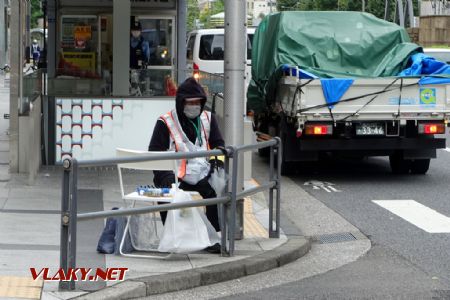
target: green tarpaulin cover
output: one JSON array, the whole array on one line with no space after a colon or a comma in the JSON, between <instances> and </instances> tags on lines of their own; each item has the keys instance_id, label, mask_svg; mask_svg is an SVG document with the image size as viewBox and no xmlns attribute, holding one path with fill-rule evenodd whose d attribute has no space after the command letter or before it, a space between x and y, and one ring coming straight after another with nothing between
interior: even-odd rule
<instances>
[{"instance_id":1,"label":"green tarpaulin cover","mask_svg":"<svg viewBox=\"0 0 450 300\"><path fill-rule=\"evenodd\" d=\"M403 28L395 24L379 19L369 13L351 12L317 12L289 11L270 15L262 21L256 31L252 45L252 78L248 91L248 108L258 112L264 110L274 97L276 85L282 74L281 66L285 64L298 67L319 77L327 78L385 77L398 75L406 66L410 55L421 50L419 46L411 42L407 33Z\"/></svg>"}]
</instances>

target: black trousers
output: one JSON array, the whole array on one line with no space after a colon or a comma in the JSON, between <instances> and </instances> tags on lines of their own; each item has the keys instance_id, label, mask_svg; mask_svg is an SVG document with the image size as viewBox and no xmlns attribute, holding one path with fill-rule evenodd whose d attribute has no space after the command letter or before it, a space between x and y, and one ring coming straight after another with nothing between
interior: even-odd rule
<instances>
[{"instance_id":1,"label":"black trousers","mask_svg":"<svg viewBox=\"0 0 450 300\"><path fill-rule=\"evenodd\" d=\"M181 189L188 191L197 191L204 199L209 198L213 198L217 196L214 190L210 185L207 180L208 179L203 179L195 185L191 185L181 181L179 187ZM206 214L207 218L215 229L216 231L220 231L220 228L218 214L218 205L210 205L206 207ZM162 211L160 212L162 223L164 224L167 217L167 211ZM165 204L165 202L158 202L158 204Z\"/></svg>"}]
</instances>

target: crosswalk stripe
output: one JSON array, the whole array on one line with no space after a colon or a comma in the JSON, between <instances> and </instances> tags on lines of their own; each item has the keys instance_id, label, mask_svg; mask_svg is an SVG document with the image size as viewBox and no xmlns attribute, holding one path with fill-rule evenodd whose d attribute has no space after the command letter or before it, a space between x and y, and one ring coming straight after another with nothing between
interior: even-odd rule
<instances>
[{"instance_id":1,"label":"crosswalk stripe","mask_svg":"<svg viewBox=\"0 0 450 300\"><path fill-rule=\"evenodd\" d=\"M331 192L327 187L323 186L321 186L323 190L324 189L326 192L331 193Z\"/></svg>"},{"instance_id":2,"label":"crosswalk stripe","mask_svg":"<svg viewBox=\"0 0 450 300\"><path fill-rule=\"evenodd\" d=\"M340 192L340 190L338 190L331 186L328 186L328 188L334 192Z\"/></svg>"},{"instance_id":3,"label":"crosswalk stripe","mask_svg":"<svg viewBox=\"0 0 450 300\"><path fill-rule=\"evenodd\" d=\"M427 232L432 233L450 233L450 218L424 205L413 200L371 200L376 204L388 210L392 213L398 216Z\"/></svg>"}]
</instances>

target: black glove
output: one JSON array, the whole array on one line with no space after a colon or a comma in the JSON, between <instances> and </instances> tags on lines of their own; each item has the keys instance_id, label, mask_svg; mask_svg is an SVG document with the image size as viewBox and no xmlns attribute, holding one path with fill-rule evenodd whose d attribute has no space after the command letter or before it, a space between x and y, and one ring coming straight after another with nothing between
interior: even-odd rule
<instances>
[{"instance_id":1,"label":"black glove","mask_svg":"<svg viewBox=\"0 0 450 300\"><path fill-rule=\"evenodd\" d=\"M175 183L175 175L171 172L167 172L167 174L162 175L157 185L155 181L155 185L156 185L161 188L171 188L172 184Z\"/></svg>"},{"instance_id":2,"label":"black glove","mask_svg":"<svg viewBox=\"0 0 450 300\"><path fill-rule=\"evenodd\" d=\"M211 170L213 168L219 169L217 168L224 168L224 162L221 160L217 159L213 158L215 159L211 159L209 162L211 166Z\"/></svg>"}]
</instances>

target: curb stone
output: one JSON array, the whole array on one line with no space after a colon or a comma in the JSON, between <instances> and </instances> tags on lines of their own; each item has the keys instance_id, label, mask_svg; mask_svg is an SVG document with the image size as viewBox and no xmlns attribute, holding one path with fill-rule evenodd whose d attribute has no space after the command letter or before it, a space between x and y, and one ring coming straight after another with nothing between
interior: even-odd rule
<instances>
[{"instance_id":1,"label":"curb stone","mask_svg":"<svg viewBox=\"0 0 450 300\"><path fill-rule=\"evenodd\" d=\"M129 299L177 291L239 278L245 276L267 271L294 261L305 255L311 248L311 239L300 236L290 236L287 242L274 249L270 250L258 255L227 263L218 264L194 269L177 272L131 279L115 285L95 292L74 298L86 300L91 299Z\"/></svg>"}]
</instances>

